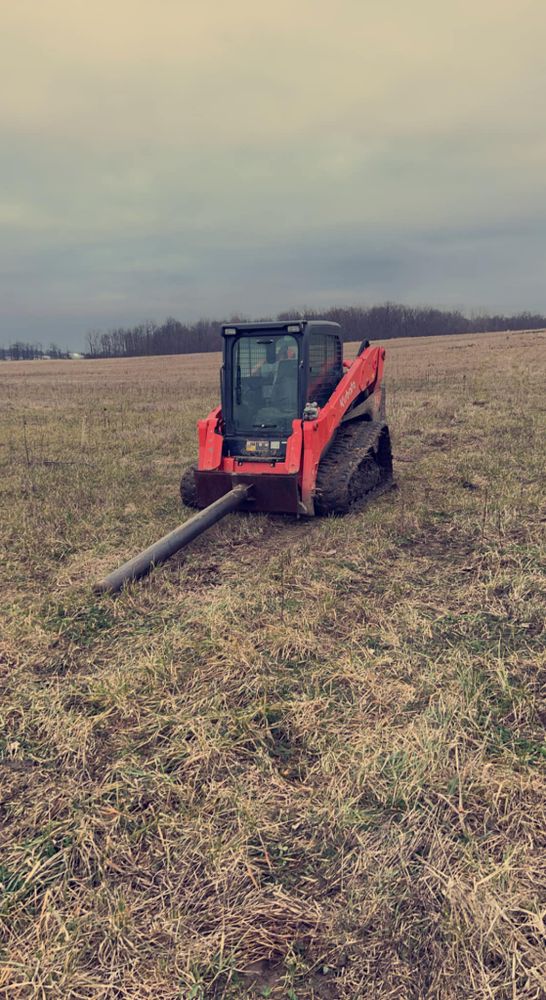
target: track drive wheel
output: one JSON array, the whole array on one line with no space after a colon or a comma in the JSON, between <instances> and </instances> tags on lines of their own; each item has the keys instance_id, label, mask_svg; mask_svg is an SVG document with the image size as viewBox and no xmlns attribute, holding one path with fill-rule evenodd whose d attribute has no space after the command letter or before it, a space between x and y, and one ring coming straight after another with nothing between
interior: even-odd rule
<instances>
[{"instance_id":1,"label":"track drive wheel","mask_svg":"<svg viewBox=\"0 0 546 1000\"><path fill-rule=\"evenodd\" d=\"M341 426L338 430L334 441L326 455L320 462L317 478L315 501L315 513L322 516L330 514L344 515L361 507L370 500L391 488L393 484L392 459L389 430L387 424L381 421L356 421Z\"/></svg>"},{"instance_id":2,"label":"track drive wheel","mask_svg":"<svg viewBox=\"0 0 546 1000\"><path fill-rule=\"evenodd\" d=\"M180 484L180 492L182 503L187 507L199 509L200 507L197 497L197 492L194 474L196 470L196 466L191 466L183 473Z\"/></svg>"}]
</instances>

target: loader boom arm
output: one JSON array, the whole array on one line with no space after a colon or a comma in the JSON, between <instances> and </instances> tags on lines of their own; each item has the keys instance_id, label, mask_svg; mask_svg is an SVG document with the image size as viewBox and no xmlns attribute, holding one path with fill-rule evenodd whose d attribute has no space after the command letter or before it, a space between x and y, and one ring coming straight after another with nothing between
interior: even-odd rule
<instances>
[{"instance_id":1,"label":"loader boom arm","mask_svg":"<svg viewBox=\"0 0 546 1000\"><path fill-rule=\"evenodd\" d=\"M371 415L376 417L379 413L381 398L381 388L385 351L382 347L367 347L350 365L325 406L320 409L317 419L303 422L303 456L301 486L302 502L310 512L313 508L313 497L319 463L326 449L333 439L338 427L350 409L364 394L369 393Z\"/></svg>"}]
</instances>

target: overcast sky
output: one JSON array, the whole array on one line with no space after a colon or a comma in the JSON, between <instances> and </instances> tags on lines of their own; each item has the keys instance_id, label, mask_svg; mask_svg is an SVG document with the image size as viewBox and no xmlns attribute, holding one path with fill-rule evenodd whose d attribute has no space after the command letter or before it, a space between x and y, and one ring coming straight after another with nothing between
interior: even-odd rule
<instances>
[{"instance_id":1,"label":"overcast sky","mask_svg":"<svg viewBox=\"0 0 546 1000\"><path fill-rule=\"evenodd\" d=\"M292 307L395 301L498 310L546 310L546 2L538 0L177 0L4 0L0 42L0 343L20 338L82 347L86 331L150 318L261 315Z\"/></svg>"}]
</instances>

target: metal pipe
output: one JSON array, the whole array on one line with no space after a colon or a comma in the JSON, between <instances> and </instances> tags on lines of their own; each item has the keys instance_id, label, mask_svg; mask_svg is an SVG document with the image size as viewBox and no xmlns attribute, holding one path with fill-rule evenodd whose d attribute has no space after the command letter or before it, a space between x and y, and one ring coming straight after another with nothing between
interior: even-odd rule
<instances>
[{"instance_id":1,"label":"metal pipe","mask_svg":"<svg viewBox=\"0 0 546 1000\"><path fill-rule=\"evenodd\" d=\"M238 485L225 495L221 497L203 510L197 513L171 532L119 567L95 585L95 593L118 592L126 582L144 577L154 566L163 562L229 513L239 507L247 497L252 486Z\"/></svg>"}]
</instances>

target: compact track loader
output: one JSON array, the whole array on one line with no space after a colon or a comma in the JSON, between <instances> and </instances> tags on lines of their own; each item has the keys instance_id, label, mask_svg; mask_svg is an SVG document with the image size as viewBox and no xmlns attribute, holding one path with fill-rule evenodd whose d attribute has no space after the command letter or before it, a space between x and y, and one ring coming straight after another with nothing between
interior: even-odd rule
<instances>
[{"instance_id":1,"label":"compact track loader","mask_svg":"<svg viewBox=\"0 0 546 1000\"><path fill-rule=\"evenodd\" d=\"M385 349L363 342L354 361L344 360L340 325L331 322L296 320L290 322L231 324L223 326L223 364L221 370L221 404L198 423L198 462L181 476L181 495L184 505L199 509L199 513L96 585L98 591L118 591L126 581L142 576L155 564L163 561L229 512L238 509L309 516L348 513L392 486L392 461L389 431L385 418L385 390L382 386Z\"/></svg>"},{"instance_id":2,"label":"compact track loader","mask_svg":"<svg viewBox=\"0 0 546 1000\"><path fill-rule=\"evenodd\" d=\"M187 506L203 508L241 484L250 489L241 506L249 510L307 515L344 514L392 483L392 464L389 431L385 419L385 390L381 387L385 350L363 342L355 361L344 361L340 325L321 321L297 321L285 323L242 324L223 326L223 364L221 372L221 404L198 424L199 450L197 467L186 470L181 483L182 500Z\"/></svg>"}]
</instances>

